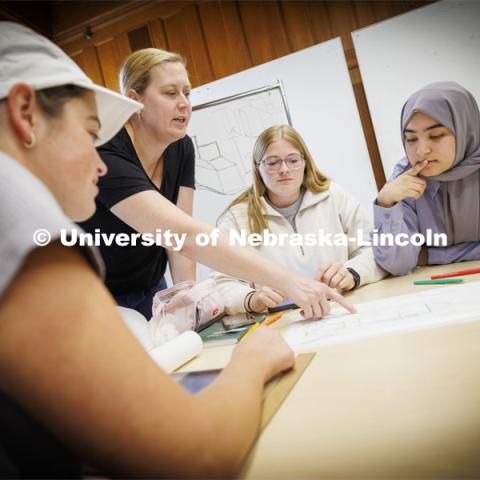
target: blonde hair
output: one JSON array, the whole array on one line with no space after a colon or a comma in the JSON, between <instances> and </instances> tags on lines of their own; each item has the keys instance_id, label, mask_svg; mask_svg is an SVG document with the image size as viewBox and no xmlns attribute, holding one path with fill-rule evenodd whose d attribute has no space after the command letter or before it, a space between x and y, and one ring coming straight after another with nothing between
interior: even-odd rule
<instances>
[{"instance_id":1,"label":"blonde hair","mask_svg":"<svg viewBox=\"0 0 480 480\"><path fill-rule=\"evenodd\" d=\"M121 93L126 96L130 89L135 90L138 94L143 94L150 81L150 73L153 67L167 62L172 63L179 62L186 67L186 60L179 54L155 48L144 48L136 51L129 55L121 67L119 74L119 82Z\"/></svg>"},{"instance_id":2,"label":"blonde hair","mask_svg":"<svg viewBox=\"0 0 480 480\"><path fill-rule=\"evenodd\" d=\"M247 202L249 224L250 232L262 234L264 230L268 230L268 224L266 218L266 210L261 201L267 190L259 173L258 168L263 157L270 144L281 139L287 141L301 153L305 160L305 169L302 184L305 189L317 193L327 190L330 184L330 180L318 170L312 156L300 134L292 127L288 125L276 125L265 130L260 134L255 143L252 154L252 171L254 179L252 186L231 202L227 210L232 207L243 202Z\"/></svg>"}]
</instances>

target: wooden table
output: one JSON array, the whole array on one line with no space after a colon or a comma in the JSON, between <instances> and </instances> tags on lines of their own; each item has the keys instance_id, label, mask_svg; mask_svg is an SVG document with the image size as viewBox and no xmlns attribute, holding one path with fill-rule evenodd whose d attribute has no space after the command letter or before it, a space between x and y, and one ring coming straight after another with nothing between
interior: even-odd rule
<instances>
[{"instance_id":1,"label":"wooden table","mask_svg":"<svg viewBox=\"0 0 480 480\"><path fill-rule=\"evenodd\" d=\"M246 462L240 476L249 478L480 478L480 321L363 339L349 343L319 347L316 356L265 430L259 437ZM349 294L347 298L356 303L437 287L413 286L413 280L429 278L433 274L480 267L480 262L467 262L455 265L418 268L408 276L387 279ZM188 365L188 370L223 366L227 362L231 351L230 346L206 350L200 357ZM480 281L480 275L464 276L465 281Z\"/></svg>"}]
</instances>

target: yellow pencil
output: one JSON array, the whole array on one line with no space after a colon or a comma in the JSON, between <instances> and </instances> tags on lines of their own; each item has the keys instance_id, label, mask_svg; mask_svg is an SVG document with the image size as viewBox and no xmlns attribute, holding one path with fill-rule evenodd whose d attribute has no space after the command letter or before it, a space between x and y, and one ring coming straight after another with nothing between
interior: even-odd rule
<instances>
[{"instance_id":1,"label":"yellow pencil","mask_svg":"<svg viewBox=\"0 0 480 480\"><path fill-rule=\"evenodd\" d=\"M260 323L256 322L247 330L247 332L239 338L242 340L246 337L254 330L260 326Z\"/></svg>"}]
</instances>

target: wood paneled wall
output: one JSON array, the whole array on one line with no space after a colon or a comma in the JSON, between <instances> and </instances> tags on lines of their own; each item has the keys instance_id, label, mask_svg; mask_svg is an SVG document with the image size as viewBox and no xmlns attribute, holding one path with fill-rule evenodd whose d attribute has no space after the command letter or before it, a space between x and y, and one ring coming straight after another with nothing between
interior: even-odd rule
<instances>
[{"instance_id":1,"label":"wood paneled wall","mask_svg":"<svg viewBox=\"0 0 480 480\"><path fill-rule=\"evenodd\" d=\"M93 35L89 41L82 36L86 21L76 29L63 25L64 31L53 31L54 40L96 81L113 89L118 89L117 77L119 67L126 56L134 49L152 46L179 52L187 59L192 86L198 86L335 37L341 37L378 188L384 184L385 180L378 149L351 37L352 31L425 5L427 1L239 1L184 1L138 2L123 8L118 14L91 20L89 24ZM61 15L61 9L57 8L54 14Z\"/></svg>"}]
</instances>

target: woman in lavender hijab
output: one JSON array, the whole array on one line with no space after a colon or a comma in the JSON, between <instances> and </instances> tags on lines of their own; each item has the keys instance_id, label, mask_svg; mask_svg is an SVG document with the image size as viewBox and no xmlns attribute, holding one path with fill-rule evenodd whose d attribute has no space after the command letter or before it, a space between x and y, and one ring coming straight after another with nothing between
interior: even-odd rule
<instances>
[{"instance_id":1,"label":"woman in lavender hijab","mask_svg":"<svg viewBox=\"0 0 480 480\"><path fill-rule=\"evenodd\" d=\"M457 83L451 82L439 82L427 86L412 95L403 107L401 117L401 133L406 155L396 165L390 181L382 188L374 204L374 224L379 233L404 234L402 240L408 236L408 246L374 246L375 259L380 266L394 275L405 275L417 265L432 264L441 264L480 259L480 115L477 103L471 93ZM415 245L409 240L416 232L427 236L428 229L434 234L445 233L447 238L446 245L440 246L425 244L421 246Z\"/></svg>"}]
</instances>

